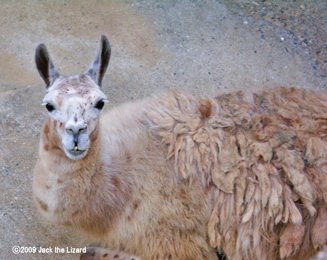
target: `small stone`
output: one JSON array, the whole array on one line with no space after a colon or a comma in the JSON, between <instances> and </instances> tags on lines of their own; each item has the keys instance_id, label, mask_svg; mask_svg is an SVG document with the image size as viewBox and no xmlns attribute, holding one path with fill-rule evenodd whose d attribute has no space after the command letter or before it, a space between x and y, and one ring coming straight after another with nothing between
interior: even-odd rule
<instances>
[{"instance_id":1,"label":"small stone","mask_svg":"<svg viewBox=\"0 0 327 260\"><path fill-rule=\"evenodd\" d=\"M288 18L285 16L286 15L282 13L280 16L281 21L282 20L286 20Z\"/></svg>"}]
</instances>

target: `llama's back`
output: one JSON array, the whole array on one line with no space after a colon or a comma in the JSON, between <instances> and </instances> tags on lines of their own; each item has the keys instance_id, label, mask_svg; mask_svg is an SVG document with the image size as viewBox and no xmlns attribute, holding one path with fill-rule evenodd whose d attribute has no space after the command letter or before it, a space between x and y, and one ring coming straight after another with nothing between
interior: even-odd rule
<instances>
[{"instance_id":1,"label":"llama's back","mask_svg":"<svg viewBox=\"0 0 327 260\"><path fill-rule=\"evenodd\" d=\"M213 247L222 247L230 259L273 259L299 257L303 259L327 243L327 157L326 153L327 149L326 131L327 125L327 97L325 93L308 92L304 90L277 88L256 94L239 92L220 95L213 99L201 99L178 92L173 92L157 98L149 107L147 113L153 134L160 136L167 147L167 156L175 165L176 173L184 179L201 178L204 186L212 189L215 195L215 204L208 226L210 242Z\"/></svg>"}]
</instances>

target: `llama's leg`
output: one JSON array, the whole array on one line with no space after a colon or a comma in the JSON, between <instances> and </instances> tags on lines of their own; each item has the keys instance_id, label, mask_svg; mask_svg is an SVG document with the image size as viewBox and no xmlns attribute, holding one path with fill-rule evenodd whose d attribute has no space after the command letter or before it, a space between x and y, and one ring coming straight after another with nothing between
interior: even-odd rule
<instances>
[{"instance_id":1,"label":"llama's leg","mask_svg":"<svg viewBox=\"0 0 327 260\"><path fill-rule=\"evenodd\" d=\"M113 251L108 249L96 247L90 247L89 249L88 247L86 253L81 254L80 259L81 260L141 260L140 258L126 254L121 252Z\"/></svg>"}]
</instances>

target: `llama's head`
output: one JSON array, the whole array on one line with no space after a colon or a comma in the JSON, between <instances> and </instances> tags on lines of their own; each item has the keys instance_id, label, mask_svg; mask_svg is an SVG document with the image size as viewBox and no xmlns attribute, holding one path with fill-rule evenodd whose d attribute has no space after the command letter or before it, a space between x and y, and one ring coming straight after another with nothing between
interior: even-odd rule
<instances>
[{"instance_id":1,"label":"llama's head","mask_svg":"<svg viewBox=\"0 0 327 260\"><path fill-rule=\"evenodd\" d=\"M88 69L84 74L76 76L61 76L55 67L44 44L40 44L36 50L35 60L39 73L46 85L47 92L42 103L48 111L49 116L56 127L57 134L61 139L61 143L59 147L63 149L66 155L70 158L76 160L83 158L86 155L90 145L90 136L95 129L98 123L98 117L106 101L106 96L101 90L101 83L109 62L111 50L108 39L102 35L101 38L100 50Z\"/></svg>"}]
</instances>

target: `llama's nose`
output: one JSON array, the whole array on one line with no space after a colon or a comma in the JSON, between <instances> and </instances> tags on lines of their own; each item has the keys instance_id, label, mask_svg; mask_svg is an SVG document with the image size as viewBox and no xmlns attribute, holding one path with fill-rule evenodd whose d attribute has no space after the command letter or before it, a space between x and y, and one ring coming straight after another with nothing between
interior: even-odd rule
<instances>
[{"instance_id":1,"label":"llama's nose","mask_svg":"<svg viewBox=\"0 0 327 260\"><path fill-rule=\"evenodd\" d=\"M79 139L79 135L82 133L86 132L87 128L87 125L85 124L69 124L67 125L66 126L66 131L69 135L73 135L75 147L79 146L78 145Z\"/></svg>"},{"instance_id":2,"label":"llama's nose","mask_svg":"<svg viewBox=\"0 0 327 260\"><path fill-rule=\"evenodd\" d=\"M66 128L66 132L69 134L75 135L79 135L81 133L85 132L87 129L86 125L85 127L75 128L72 127Z\"/></svg>"}]
</instances>

